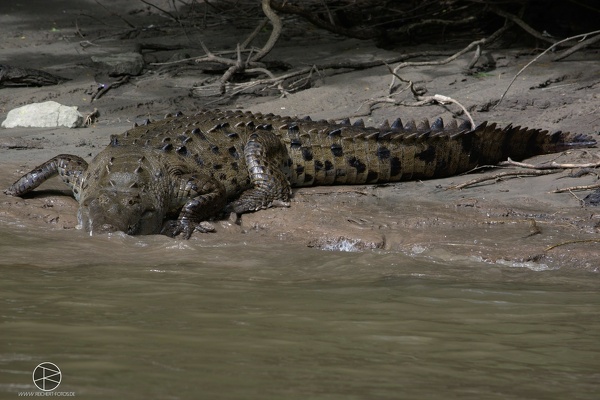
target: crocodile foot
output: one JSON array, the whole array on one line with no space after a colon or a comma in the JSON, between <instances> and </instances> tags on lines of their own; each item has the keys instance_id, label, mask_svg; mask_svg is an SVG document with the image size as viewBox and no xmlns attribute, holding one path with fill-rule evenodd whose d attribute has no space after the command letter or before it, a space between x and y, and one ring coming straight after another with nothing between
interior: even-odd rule
<instances>
[{"instance_id":1,"label":"crocodile foot","mask_svg":"<svg viewBox=\"0 0 600 400\"><path fill-rule=\"evenodd\" d=\"M194 231L197 231L203 233L214 232L215 230L214 225L206 221L203 221L199 223L195 223L188 220L170 220L165 222L160 233L169 237L173 238L177 236L181 235L182 238L186 240L190 238Z\"/></svg>"}]
</instances>

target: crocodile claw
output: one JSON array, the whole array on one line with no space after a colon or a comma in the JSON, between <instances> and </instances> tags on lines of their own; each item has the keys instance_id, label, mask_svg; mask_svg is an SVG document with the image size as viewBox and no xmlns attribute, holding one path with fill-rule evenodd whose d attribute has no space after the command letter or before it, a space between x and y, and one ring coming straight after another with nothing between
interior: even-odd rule
<instances>
[{"instance_id":1,"label":"crocodile claw","mask_svg":"<svg viewBox=\"0 0 600 400\"><path fill-rule=\"evenodd\" d=\"M206 221L203 221L199 223L195 223L188 220L170 220L165 222L162 229L160 233L169 237L174 238L180 235L183 239L188 240L195 230L202 233L214 232L215 228L212 224Z\"/></svg>"}]
</instances>

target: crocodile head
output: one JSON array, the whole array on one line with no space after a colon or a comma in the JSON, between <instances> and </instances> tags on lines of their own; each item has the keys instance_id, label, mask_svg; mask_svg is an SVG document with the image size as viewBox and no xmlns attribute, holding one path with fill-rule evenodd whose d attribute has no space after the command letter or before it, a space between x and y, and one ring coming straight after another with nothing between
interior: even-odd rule
<instances>
[{"instance_id":1,"label":"crocodile head","mask_svg":"<svg viewBox=\"0 0 600 400\"><path fill-rule=\"evenodd\" d=\"M164 217L151 202L148 202L140 192L103 191L81 203L78 215L79 222L83 229L88 231L90 235L120 231L130 235L142 235L159 233Z\"/></svg>"},{"instance_id":2,"label":"crocodile head","mask_svg":"<svg viewBox=\"0 0 600 400\"><path fill-rule=\"evenodd\" d=\"M84 194L80 200L80 206L78 214L79 222L82 228L91 234L106 233L120 231L130 235L159 234L165 215L163 208L159 204L156 194L140 183L140 176L134 173L120 172L115 172L106 175L101 181L94 182L94 187L87 187Z\"/></svg>"}]
</instances>

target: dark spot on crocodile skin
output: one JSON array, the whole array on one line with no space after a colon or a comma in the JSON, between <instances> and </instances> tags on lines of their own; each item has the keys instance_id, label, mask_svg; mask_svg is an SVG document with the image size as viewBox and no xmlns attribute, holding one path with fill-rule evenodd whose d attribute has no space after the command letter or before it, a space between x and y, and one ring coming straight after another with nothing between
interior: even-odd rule
<instances>
[{"instance_id":1,"label":"dark spot on crocodile skin","mask_svg":"<svg viewBox=\"0 0 600 400\"><path fill-rule=\"evenodd\" d=\"M374 171L369 171L367 175L367 183L374 182L376 182L378 179L378 173Z\"/></svg>"},{"instance_id":2,"label":"dark spot on crocodile skin","mask_svg":"<svg viewBox=\"0 0 600 400\"><path fill-rule=\"evenodd\" d=\"M235 171L239 171L239 164L236 162L232 162L230 165L233 170Z\"/></svg>"},{"instance_id":3,"label":"dark spot on crocodile skin","mask_svg":"<svg viewBox=\"0 0 600 400\"><path fill-rule=\"evenodd\" d=\"M428 145L428 147L424 150L416 154L416 157L420 160L431 163L435 161L436 156L436 152L434 147L430 145Z\"/></svg>"},{"instance_id":4,"label":"dark spot on crocodile skin","mask_svg":"<svg viewBox=\"0 0 600 400\"><path fill-rule=\"evenodd\" d=\"M527 151L531 151L537 153L543 152L543 150L539 147L537 139L537 135L530 135L530 136L525 147L526 150L527 148Z\"/></svg>"},{"instance_id":5,"label":"dark spot on crocodile skin","mask_svg":"<svg viewBox=\"0 0 600 400\"><path fill-rule=\"evenodd\" d=\"M396 176L401 173L401 163L399 158L397 157L393 157L390 161L390 175L392 176Z\"/></svg>"},{"instance_id":6,"label":"dark spot on crocodile skin","mask_svg":"<svg viewBox=\"0 0 600 400\"><path fill-rule=\"evenodd\" d=\"M293 123L288 125L288 132L298 132L299 130L299 128L297 124Z\"/></svg>"},{"instance_id":7,"label":"dark spot on crocodile skin","mask_svg":"<svg viewBox=\"0 0 600 400\"><path fill-rule=\"evenodd\" d=\"M331 161L327 160L325 162L325 170L328 171L333 169L334 167L333 163Z\"/></svg>"},{"instance_id":8,"label":"dark spot on crocodile skin","mask_svg":"<svg viewBox=\"0 0 600 400\"><path fill-rule=\"evenodd\" d=\"M143 124L145 125L149 125L153 122L149 119L146 119Z\"/></svg>"},{"instance_id":9,"label":"dark spot on crocodile skin","mask_svg":"<svg viewBox=\"0 0 600 400\"><path fill-rule=\"evenodd\" d=\"M221 181L225 181L227 179L227 175L224 173L220 173L218 179Z\"/></svg>"},{"instance_id":10,"label":"dark spot on crocodile skin","mask_svg":"<svg viewBox=\"0 0 600 400\"><path fill-rule=\"evenodd\" d=\"M202 158L197 154L195 154L193 158L194 158L194 161L198 164L196 165L203 166L204 164L204 162Z\"/></svg>"},{"instance_id":11,"label":"dark spot on crocodile skin","mask_svg":"<svg viewBox=\"0 0 600 400\"><path fill-rule=\"evenodd\" d=\"M315 179L314 178L312 175L308 174L305 175L305 176L304 182L311 182Z\"/></svg>"},{"instance_id":12,"label":"dark spot on crocodile skin","mask_svg":"<svg viewBox=\"0 0 600 400\"><path fill-rule=\"evenodd\" d=\"M222 164L213 164L213 169L218 170L219 170L223 168Z\"/></svg>"},{"instance_id":13,"label":"dark spot on crocodile skin","mask_svg":"<svg viewBox=\"0 0 600 400\"><path fill-rule=\"evenodd\" d=\"M435 166L435 170L434 172L435 176L445 176L449 174L447 172L448 164L446 160L438 160L438 161Z\"/></svg>"},{"instance_id":14,"label":"dark spot on crocodile skin","mask_svg":"<svg viewBox=\"0 0 600 400\"><path fill-rule=\"evenodd\" d=\"M301 147L301 141L298 139L291 139L290 143L290 147L293 149L299 149L297 148Z\"/></svg>"},{"instance_id":15,"label":"dark spot on crocodile skin","mask_svg":"<svg viewBox=\"0 0 600 400\"><path fill-rule=\"evenodd\" d=\"M169 143L165 145L160 149L164 151L169 151L173 149L173 145Z\"/></svg>"},{"instance_id":16,"label":"dark spot on crocodile skin","mask_svg":"<svg viewBox=\"0 0 600 400\"><path fill-rule=\"evenodd\" d=\"M181 111L177 111L174 116L176 117L180 117L184 115Z\"/></svg>"},{"instance_id":17,"label":"dark spot on crocodile skin","mask_svg":"<svg viewBox=\"0 0 600 400\"><path fill-rule=\"evenodd\" d=\"M386 147L382 146L380 147L379 147L377 151L377 155L380 160L385 160L389 159L390 155L391 155L390 150Z\"/></svg>"},{"instance_id":18,"label":"dark spot on crocodile skin","mask_svg":"<svg viewBox=\"0 0 600 400\"><path fill-rule=\"evenodd\" d=\"M215 154L219 154L219 147L215 145L211 145L211 148L210 146L211 151Z\"/></svg>"},{"instance_id":19,"label":"dark spot on crocodile skin","mask_svg":"<svg viewBox=\"0 0 600 400\"><path fill-rule=\"evenodd\" d=\"M110 145L113 146L117 146L119 145L117 136L115 135L111 135L110 138Z\"/></svg>"},{"instance_id":20,"label":"dark spot on crocodile skin","mask_svg":"<svg viewBox=\"0 0 600 400\"><path fill-rule=\"evenodd\" d=\"M470 158L474 157L478 157L478 155L472 153L472 149L474 144L473 135L469 134L463 134L461 135L460 136L460 143L462 151L466 154L470 154L469 155Z\"/></svg>"},{"instance_id":21,"label":"dark spot on crocodile skin","mask_svg":"<svg viewBox=\"0 0 600 400\"><path fill-rule=\"evenodd\" d=\"M183 141L184 144L186 144L192 141L192 138L190 137L186 137Z\"/></svg>"},{"instance_id":22,"label":"dark spot on crocodile skin","mask_svg":"<svg viewBox=\"0 0 600 400\"><path fill-rule=\"evenodd\" d=\"M249 128L254 128L255 126L254 122L253 121L249 121L246 123L246 127Z\"/></svg>"},{"instance_id":23,"label":"dark spot on crocodile skin","mask_svg":"<svg viewBox=\"0 0 600 400\"><path fill-rule=\"evenodd\" d=\"M317 160L316 162L315 160L315 171L319 171L323 170L324 166L322 162Z\"/></svg>"},{"instance_id":24,"label":"dark spot on crocodile skin","mask_svg":"<svg viewBox=\"0 0 600 400\"><path fill-rule=\"evenodd\" d=\"M332 130L328 133L328 136L333 137L337 136L341 136L342 130L339 128Z\"/></svg>"},{"instance_id":25,"label":"dark spot on crocodile skin","mask_svg":"<svg viewBox=\"0 0 600 400\"><path fill-rule=\"evenodd\" d=\"M348 160L348 164L356 169L358 173L362 173L366 171L366 164L362 163L358 158L354 157L352 157L352 158Z\"/></svg>"},{"instance_id":26,"label":"dark spot on crocodile skin","mask_svg":"<svg viewBox=\"0 0 600 400\"><path fill-rule=\"evenodd\" d=\"M188 151L186 147L187 146L181 146L176 149L176 152L181 155L187 155Z\"/></svg>"},{"instance_id":27,"label":"dark spot on crocodile skin","mask_svg":"<svg viewBox=\"0 0 600 400\"><path fill-rule=\"evenodd\" d=\"M235 139L239 137L239 135L237 133L233 132L229 133L226 135L231 139Z\"/></svg>"},{"instance_id":28,"label":"dark spot on crocodile skin","mask_svg":"<svg viewBox=\"0 0 600 400\"><path fill-rule=\"evenodd\" d=\"M239 159L240 156L235 146L232 146L228 148L228 151L231 156L236 159Z\"/></svg>"},{"instance_id":29,"label":"dark spot on crocodile skin","mask_svg":"<svg viewBox=\"0 0 600 400\"><path fill-rule=\"evenodd\" d=\"M343 150L341 145L339 144L332 144L330 148L332 153L335 157L339 157L343 156Z\"/></svg>"},{"instance_id":30,"label":"dark spot on crocodile skin","mask_svg":"<svg viewBox=\"0 0 600 400\"><path fill-rule=\"evenodd\" d=\"M296 169L295 170L297 175L301 175L304 172L305 168L305 167L301 165L297 165Z\"/></svg>"},{"instance_id":31,"label":"dark spot on crocodile skin","mask_svg":"<svg viewBox=\"0 0 600 400\"><path fill-rule=\"evenodd\" d=\"M171 141L171 138L170 137L166 137L161 140L163 141L161 142L166 143Z\"/></svg>"},{"instance_id":32,"label":"dark spot on crocodile skin","mask_svg":"<svg viewBox=\"0 0 600 400\"><path fill-rule=\"evenodd\" d=\"M311 161L313 158L312 148L304 147L302 149L302 156L304 161Z\"/></svg>"}]
</instances>

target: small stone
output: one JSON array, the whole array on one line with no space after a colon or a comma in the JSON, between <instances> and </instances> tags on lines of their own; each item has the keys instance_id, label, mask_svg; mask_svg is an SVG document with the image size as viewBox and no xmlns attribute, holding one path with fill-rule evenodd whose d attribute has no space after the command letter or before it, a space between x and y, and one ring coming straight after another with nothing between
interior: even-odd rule
<instances>
[{"instance_id":1,"label":"small stone","mask_svg":"<svg viewBox=\"0 0 600 400\"><path fill-rule=\"evenodd\" d=\"M113 77L117 76L128 75L135 76L140 74L144 66L144 61L142 56L140 53L132 52L124 53L104 56L92 56L91 59L96 65L98 67L104 70L108 75Z\"/></svg>"},{"instance_id":2,"label":"small stone","mask_svg":"<svg viewBox=\"0 0 600 400\"><path fill-rule=\"evenodd\" d=\"M55 127L64 126L70 128L82 126L83 120L82 114L78 112L76 106L66 106L53 101L49 101L41 103L34 103L10 110L6 119L1 126L5 128L26 127Z\"/></svg>"},{"instance_id":3,"label":"small stone","mask_svg":"<svg viewBox=\"0 0 600 400\"><path fill-rule=\"evenodd\" d=\"M213 232L217 231L216 230L215 226L209 222L205 221L201 221L195 228L195 230L202 233Z\"/></svg>"}]
</instances>

